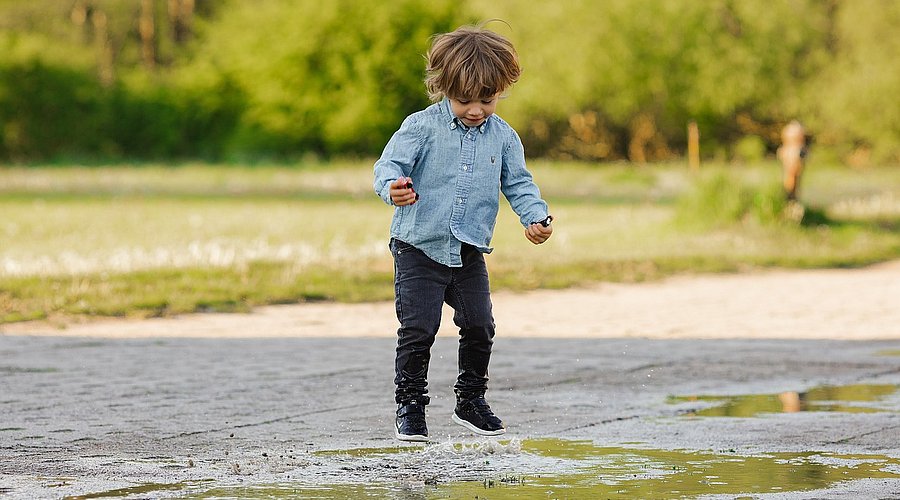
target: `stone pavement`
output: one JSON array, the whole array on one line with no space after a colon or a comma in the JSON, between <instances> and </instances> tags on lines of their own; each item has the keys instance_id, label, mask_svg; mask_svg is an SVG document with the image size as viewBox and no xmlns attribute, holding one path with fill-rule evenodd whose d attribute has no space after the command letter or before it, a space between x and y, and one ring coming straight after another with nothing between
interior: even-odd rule
<instances>
[{"instance_id":1,"label":"stone pavement","mask_svg":"<svg viewBox=\"0 0 900 500\"><path fill-rule=\"evenodd\" d=\"M417 464L414 471L398 469L398 458L367 461L366 454L330 455L321 451L394 448L392 386L393 338L115 339L42 336L0 336L0 498L183 497L304 496L289 488L320 486L320 498L365 494L371 485L413 484L413 488L379 490L388 498L436 498L443 485L508 478L514 472L522 485L539 483L569 467L558 460L528 465L528 452L487 459L476 469L452 456ZM744 457L778 453L818 453L817 460L841 460L837 455L887 460L877 475L793 492L786 477L783 491L758 492L753 498L899 498L900 486L900 342L888 340L869 341L742 339L710 340L496 338L488 399L510 428L505 439L587 441L601 446L650 450L691 450ZM434 347L430 378L429 428L436 442L464 443L472 439L449 420L456 367L455 340L441 336ZM722 404L700 396L761 395L759 401L783 401L783 406L743 398L743 416L694 416L699 411ZM265 495L256 490L233 489L282 485ZM485 489L479 498L503 498L498 490ZM350 484L353 490L327 489L328 484ZM725 491L711 482L710 495ZM501 491L515 493L515 484Z\"/></svg>"}]
</instances>

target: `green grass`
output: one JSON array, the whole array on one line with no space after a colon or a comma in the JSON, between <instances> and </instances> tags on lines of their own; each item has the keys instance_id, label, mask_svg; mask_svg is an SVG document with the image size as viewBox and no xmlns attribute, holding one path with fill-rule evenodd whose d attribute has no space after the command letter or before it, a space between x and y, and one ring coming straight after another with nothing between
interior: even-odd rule
<instances>
[{"instance_id":1,"label":"green grass","mask_svg":"<svg viewBox=\"0 0 900 500\"><path fill-rule=\"evenodd\" d=\"M161 316L194 311L245 311L257 305L317 300L362 301L390 299L392 264L386 244L391 212L371 191L371 163L365 161L324 164L242 167L210 165L0 168L0 323L34 319L65 320L73 316ZM535 247L526 241L516 217L504 203L494 239L496 250L488 259L494 289L560 288L596 281L643 281L683 272L741 271L761 267L836 267L859 266L900 257L900 168L861 171L811 166L802 185L801 199L810 201L802 225L781 216L777 165L770 163L744 167L705 167L701 176L693 175L680 165L628 166L534 162L531 167L556 218L554 236L547 244Z\"/></svg>"}]
</instances>

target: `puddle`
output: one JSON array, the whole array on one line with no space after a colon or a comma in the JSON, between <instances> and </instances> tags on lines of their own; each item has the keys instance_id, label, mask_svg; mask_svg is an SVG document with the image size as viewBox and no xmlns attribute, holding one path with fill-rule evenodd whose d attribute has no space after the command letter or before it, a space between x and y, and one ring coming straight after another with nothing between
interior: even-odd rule
<instances>
[{"instance_id":1,"label":"puddle","mask_svg":"<svg viewBox=\"0 0 900 500\"><path fill-rule=\"evenodd\" d=\"M85 500L103 498L125 498L135 496L142 498L147 498L152 494L152 496L157 496L166 491L173 492L179 492L195 488L209 481L187 481L189 482L169 483L154 483L146 484L100 492L74 496L69 496L63 497L63 500Z\"/></svg>"},{"instance_id":2,"label":"puddle","mask_svg":"<svg viewBox=\"0 0 900 500\"><path fill-rule=\"evenodd\" d=\"M769 453L750 456L722 453L596 446L593 442L546 439L519 441L514 439L506 442L457 443L431 444L421 448L409 447L374 448L317 453L321 460L338 460L329 464L319 464L323 470L296 469L303 477L289 473L283 483L260 485L225 485L214 487L208 482L201 484L148 485L71 498L124 497L142 495L166 496L166 490L182 498L305 498L314 499L381 498L397 499L486 498L498 500L521 498L679 498L703 495L747 495L804 491L825 488L840 482L858 479L900 479L900 459L873 455L852 455L818 452L794 453Z\"/></svg>"},{"instance_id":3,"label":"puddle","mask_svg":"<svg viewBox=\"0 0 900 500\"><path fill-rule=\"evenodd\" d=\"M789 413L807 411L859 413L891 411L897 410L877 404L897 391L898 386L893 384L872 385L868 384L841 386L824 386L811 389L805 392L786 392L778 394L745 395L735 396L670 396L666 402L674 404L698 401L702 402L719 403L715 406L685 413L692 416L729 417L752 417L765 413Z\"/></svg>"}]
</instances>

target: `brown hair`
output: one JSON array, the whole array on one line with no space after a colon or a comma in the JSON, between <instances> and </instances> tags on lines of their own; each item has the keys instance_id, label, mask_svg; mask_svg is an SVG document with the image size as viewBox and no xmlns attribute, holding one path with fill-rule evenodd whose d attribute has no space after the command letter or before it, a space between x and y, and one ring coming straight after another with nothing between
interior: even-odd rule
<instances>
[{"instance_id":1,"label":"brown hair","mask_svg":"<svg viewBox=\"0 0 900 500\"><path fill-rule=\"evenodd\" d=\"M453 98L482 98L492 96L505 90L517 81L521 72L517 54L511 42L503 36L478 26L461 26L453 32L435 35L427 57L425 85L430 99L435 102L445 96Z\"/></svg>"}]
</instances>

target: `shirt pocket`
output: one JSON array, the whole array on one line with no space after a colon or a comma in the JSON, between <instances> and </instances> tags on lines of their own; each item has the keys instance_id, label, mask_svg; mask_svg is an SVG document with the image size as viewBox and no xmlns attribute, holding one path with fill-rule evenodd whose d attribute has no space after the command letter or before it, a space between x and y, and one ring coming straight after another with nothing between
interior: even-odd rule
<instances>
[{"instance_id":1,"label":"shirt pocket","mask_svg":"<svg viewBox=\"0 0 900 500\"><path fill-rule=\"evenodd\" d=\"M499 174L502 163L502 148L494 141L486 141L476 152L476 172L480 170L485 173L490 173L492 177Z\"/></svg>"}]
</instances>

